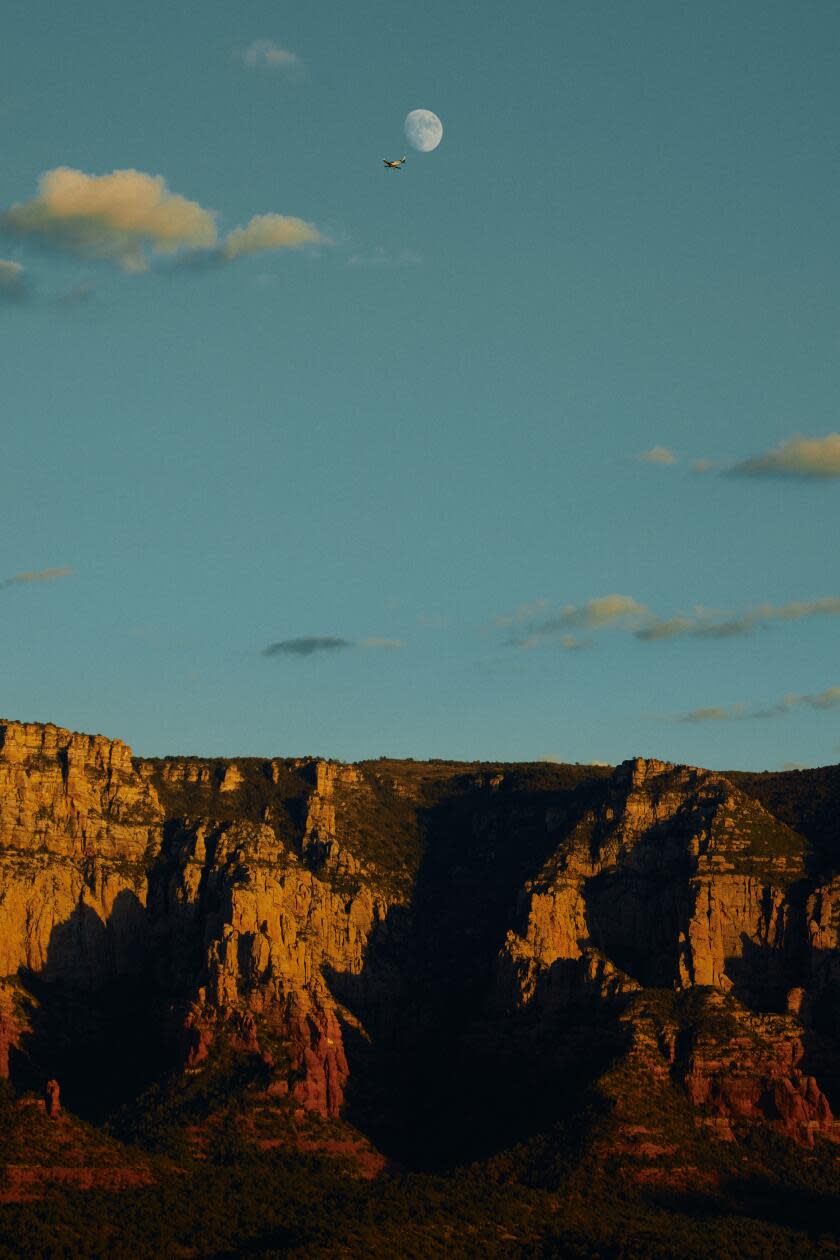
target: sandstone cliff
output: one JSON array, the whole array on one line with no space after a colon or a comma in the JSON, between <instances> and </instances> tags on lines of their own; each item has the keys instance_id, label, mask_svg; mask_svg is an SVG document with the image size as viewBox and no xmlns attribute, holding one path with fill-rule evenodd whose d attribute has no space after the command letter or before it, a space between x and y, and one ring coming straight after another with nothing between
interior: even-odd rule
<instances>
[{"instance_id":1,"label":"sandstone cliff","mask_svg":"<svg viewBox=\"0 0 840 1260\"><path fill-rule=\"evenodd\" d=\"M131 983L150 998L161 1064L196 1077L230 1053L256 1065L265 1094L281 1106L357 1120L387 1111L394 1097L378 1088L386 1077L417 1093L419 1110L490 1079L522 1054L554 1075L589 1055L576 1030L609 1020L616 1053L671 1081L722 1137L746 1123L769 1124L801 1142L838 1137L831 1107L840 1074L840 888L822 815L817 865L809 828L766 808L746 781L700 769L635 759L612 771L582 767L376 762L347 766L316 759L138 760L123 743L42 726L2 722L0 737L0 1073L25 1080L60 1071L51 1055L50 1009L77 1013L58 1030L65 1043L98 1035L77 1012L89 1008L105 1019L112 993ZM670 994L668 1007L639 1003L645 994Z\"/></svg>"}]
</instances>

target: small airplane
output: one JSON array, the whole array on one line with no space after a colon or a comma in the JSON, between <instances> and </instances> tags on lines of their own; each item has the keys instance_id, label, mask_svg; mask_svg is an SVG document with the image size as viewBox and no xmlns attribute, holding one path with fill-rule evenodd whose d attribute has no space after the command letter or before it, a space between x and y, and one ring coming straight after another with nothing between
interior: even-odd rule
<instances>
[{"instance_id":1,"label":"small airplane","mask_svg":"<svg viewBox=\"0 0 840 1260\"><path fill-rule=\"evenodd\" d=\"M392 161L385 159L383 159L384 166L388 169L399 170L406 161L406 157L404 156L398 160Z\"/></svg>"}]
</instances>

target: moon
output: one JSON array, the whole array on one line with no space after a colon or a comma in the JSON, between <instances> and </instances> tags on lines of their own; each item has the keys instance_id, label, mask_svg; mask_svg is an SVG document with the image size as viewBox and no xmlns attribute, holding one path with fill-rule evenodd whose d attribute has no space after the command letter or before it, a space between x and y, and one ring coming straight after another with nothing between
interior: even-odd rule
<instances>
[{"instance_id":1,"label":"moon","mask_svg":"<svg viewBox=\"0 0 840 1260\"><path fill-rule=\"evenodd\" d=\"M417 150L424 152L429 152L437 148L441 141L443 134L443 126L439 117L431 111L424 109L415 109L407 114L404 124L404 132L411 145Z\"/></svg>"}]
</instances>

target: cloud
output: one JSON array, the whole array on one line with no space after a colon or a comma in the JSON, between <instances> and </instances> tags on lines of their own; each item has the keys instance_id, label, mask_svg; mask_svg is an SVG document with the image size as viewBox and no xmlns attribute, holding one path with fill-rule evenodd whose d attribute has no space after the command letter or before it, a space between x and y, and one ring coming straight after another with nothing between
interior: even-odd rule
<instances>
[{"instance_id":1,"label":"cloud","mask_svg":"<svg viewBox=\"0 0 840 1260\"><path fill-rule=\"evenodd\" d=\"M19 300L24 296L25 286L24 267L20 264L10 260L0 259L0 301L7 300Z\"/></svg>"},{"instance_id":2,"label":"cloud","mask_svg":"<svg viewBox=\"0 0 840 1260\"><path fill-rule=\"evenodd\" d=\"M571 626L581 626L595 628L647 614L648 609L632 597L618 594L591 599L578 608L570 604L564 608L561 618L563 624Z\"/></svg>"},{"instance_id":3,"label":"cloud","mask_svg":"<svg viewBox=\"0 0 840 1260\"><path fill-rule=\"evenodd\" d=\"M560 643L563 649L571 651L582 650L592 646L592 639L580 639L573 635L568 633L561 636Z\"/></svg>"},{"instance_id":4,"label":"cloud","mask_svg":"<svg viewBox=\"0 0 840 1260\"><path fill-rule=\"evenodd\" d=\"M304 657L320 653L342 650L355 646L352 642L339 637L329 636L306 636L279 641L269 645L262 651L262 655L269 657L279 655L284 655Z\"/></svg>"},{"instance_id":5,"label":"cloud","mask_svg":"<svg viewBox=\"0 0 840 1260\"><path fill-rule=\"evenodd\" d=\"M268 657L279 656L306 657L321 653L329 653L353 648L391 650L398 650L405 647L404 641L379 637L370 637L357 642L334 636L306 636L283 640L272 644L263 649L261 655Z\"/></svg>"},{"instance_id":6,"label":"cloud","mask_svg":"<svg viewBox=\"0 0 840 1260\"><path fill-rule=\"evenodd\" d=\"M726 721L735 719L752 720L765 720L785 716L796 709L809 708L819 711L840 709L840 685L815 694L803 694L789 693L773 704L762 708L749 709L742 704L736 704L726 707L713 707L701 708L679 716L675 720L680 723L696 723Z\"/></svg>"},{"instance_id":7,"label":"cloud","mask_svg":"<svg viewBox=\"0 0 840 1260\"><path fill-rule=\"evenodd\" d=\"M631 624L640 618L649 615L649 610L630 596L614 594L592 599L579 606L568 604L557 614L536 622L533 617L548 606L547 601L540 600L530 605L522 605L512 616L495 618L495 625L504 627L529 621L525 635L508 638L507 645L530 650L546 640L558 641L565 650L575 650L591 646L591 639L578 639L571 631L579 629L598 630L612 625Z\"/></svg>"},{"instance_id":8,"label":"cloud","mask_svg":"<svg viewBox=\"0 0 840 1260\"><path fill-rule=\"evenodd\" d=\"M692 617L680 615L664 620L658 619L633 631L636 638L647 642L658 641L685 636L689 637L721 639L749 635L759 626L776 621L794 621L820 615L840 615L840 597L828 597L812 601L796 601L780 606L774 606L768 603L762 604L737 617L726 617L722 619L700 609Z\"/></svg>"},{"instance_id":9,"label":"cloud","mask_svg":"<svg viewBox=\"0 0 840 1260\"><path fill-rule=\"evenodd\" d=\"M800 702L818 710L834 709L840 707L840 687L831 687L820 693L813 695L805 695L800 698Z\"/></svg>"},{"instance_id":10,"label":"cloud","mask_svg":"<svg viewBox=\"0 0 840 1260\"><path fill-rule=\"evenodd\" d=\"M314 225L296 217L272 213L254 215L246 225L235 228L220 242L215 212L168 190L164 178L128 168L97 177L65 166L48 171L40 178L38 194L31 200L15 204L0 215L0 231L81 257L112 261L129 273L148 270L150 252L155 255L178 254L180 267L197 267L230 262L239 257L327 241ZM0 261L0 295L20 281L20 264Z\"/></svg>"},{"instance_id":11,"label":"cloud","mask_svg":"<svg viewBox=\"0 0 840 1260\"><path fill-rule=\"evenodd\" d=\"M163 178L132 169L118 170L98 177L67 167L58 167L41 175L37 197L16 204L0 216L0 229L19 237L26 237L79 256L110 259L129 271L141 271L147 268L146 248L156 253L171 253L184 248L196 249L211 248L217 241L216 215L193 201L169 191Z\"/></svg>"},{"instance_id":12,"label":"cloud","mask_svg":"<svg viewBox=\"0 0 840 1260\"><path fill-rule=\"evenodd\" d=\"M493 620L493 624L499 627L508 627L516 623L527 621L546 609L550 606L550 602L543 597L533 602L520 605L513 614L496 616Z\"/></svg>"},{"instance_id":13,"label":"cloud","mask_svg":"<svg viewBox=\"0 0 840 1260\"><path fill-rule=\"evenodd\" d=\"M672 465L678 462L675 454L665 447L660 445L656 445L649 450L639 455L637 459L641 462L650 463L661 465Z\"/></svg>"},{"instance_id":14,"label":"cloud","mask_svg":"<svg viewBox=\"0 0 840 1260\"><path fill-rule=\"evenodd\" d=\"M244 63L253 67L261 66L276 70L289 69L300 65L300 60L297 54L280 46L271 40L259 39L252 42L242 53Z\"/></svg>"},{"instance_id":15,"label":"cloud","mask_svg":"<svg viewBox=\"0 0 840 1260\"><path fill-rule=\"evenodd\" d=\"M634 632L636 637L643 641L655 641L672 638L684 634L688 634L699 624L696 619L678 616L662 620L657 620L649 625L641 627Z\"/></svg>"},{"instance_id":16,"label":"cloud","mask_svg":"<svg viewBox=\"0 0 840 1260\"><path fill-rule=\"evenodd\" d=\"M709 459L701 458L702 459L697 459L692 462L692 470L696 473L701 475L712 470L715 466L715 462Z\"/></svg>"},{"instance_id":17,"label":"cloud","mask_svg":"<svg viewBox=\"0 0 840 1260\"><path fill-rule=\"evenodd\" d=\"M592 636L579 637L574 631L596 632L608 627L630 633L641 642L659 642L679 638L719 640L749 636L761 628L772 623L797 621L818 616L840 616L840 597L830 596L808 601L794 601L781 605L762 603L737 614L697 606L689 613L679 613L669 617L660 617L632 596L615 594L591 599L580 605L569 604L558 611L545 615L551 604L545 599L522 605L512 614L497 616L492 620L495 627L516 630L504 641L506 645L528 650L550 641L567 650L577 650L593 646Z\"/></svg>"},{"instance_id":18,"label":"cloud","mask_svg":"<svg viewBox=\"0 0 840 1260\"><path fill-rule=\"evenodd\" d=\"M545 642L548 637L564 650L570 651L586 649L593 646L593 641L589 639L579 639L574 635L567 633L562 635L558 638L554 635L547 635L541 632L536 632L523 638L509 640L507 644L526 650L536 648Z\"/></svg>"},{"instance_id":19,"label":"cloud","mask_svg":"<svg viewBox=\"0 0 840 1260\"><path fill-rule=\"evenodd\" d=\"M93 285L89 282L84 282L74 286L67 291L61 294L56 298L56 302L60 305L66 307L72 307L88 302L91 298L95 290Z\"/></svg>"},{"instance_id":20,"label":"cloud","mask_svg":"<svg viewBox=\"0 0 840 1260\"><path fill-rule=\"evenodd\" d=\"M254 216L245 227L237 228L230 232L219 251L220 260L230 261L243 255L266 252L286 248L296 248L308 243L320 243L325 240L314 226L299 218L271 213Z\"/></svg>"},{"instance_id":21,"label":"cloud","mask_svg":"<svg viewBox=\"0 0 840 1260\"><path fill-rule=\"evenodd\" d=\"M25 571L0 581L0 589L5 589L15 585L24 585L55 581L72 575L72 569L68 567L52 568L39 571Z\"/></svg>"},{"instance_id":22,"label":"cloud","mask_svg":"<svg viewBox=\"0 0 840 1260\"><path fill-rule=\"evenodd\" d=\"M421 264L422 260L419 254L410 250L402 250L395 254L389 253L381 246L375 248L370 254L353 253L347 260L347 266L354 267L397 267L416 266Z\"/></svg>"},{"instance_id":23,"label":"cloud","mask_svg":"<svg viewBox=\"0 0 840 1260\"><path fill-rule=\"evenodd\" d=\"M744 716L742 705L733 705L728 708L716 706L697 709L680 716L676 720L681 723L699 723L725 721Z\"/></svg>"},{"instance_id":24,"label":"cloud","mask_svg":"<svg viewBox=\"0 0 840 1260\"><path fill-rule=\"evenodd\" d=\"M816 479L826 479L840 477L840 433L831 433L821 438L811 438L798 435L782 443L772 451L746 460L727 470L727 475L753 477L800 477Z\"/></svg>"}]
</instances>

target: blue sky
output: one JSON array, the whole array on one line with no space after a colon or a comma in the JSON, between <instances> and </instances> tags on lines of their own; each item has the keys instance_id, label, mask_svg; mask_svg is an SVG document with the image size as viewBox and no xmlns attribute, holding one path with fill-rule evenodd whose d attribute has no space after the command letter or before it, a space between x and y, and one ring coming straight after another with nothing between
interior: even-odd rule
<instances>
[{"instance_id":1,"label":"blue sky","mask_svg":"<svg viewBox=\"0 0 840 1260\"><path fill-rule=\"evenodd\" d=\"M2 358L1 713L124 737L141 754L393 756L614 761L639 754L722 767L772 768L840 759L840 509L839 10L835 2L718 2L463 4L248 2L64 6L19 0L7 7L0 58L0 343ZM406 148L402 120L415 107L434 109L445 125L441 147L426 155ZM159 201L129 233L113 225L156 187ZM380 162L409 154L399 175Z\"/></svg>"}]
</instances>

